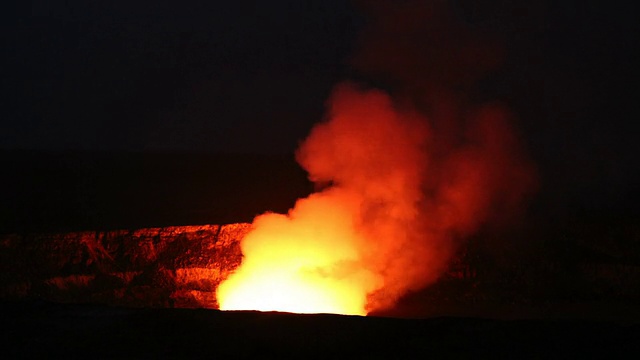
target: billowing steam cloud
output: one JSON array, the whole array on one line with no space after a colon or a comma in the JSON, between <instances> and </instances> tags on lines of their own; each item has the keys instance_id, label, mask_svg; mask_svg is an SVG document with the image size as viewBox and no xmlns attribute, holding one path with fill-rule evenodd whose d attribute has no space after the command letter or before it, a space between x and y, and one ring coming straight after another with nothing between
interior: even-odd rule
<instances>
[{"instance_id":1,"label":"billowing steam cloud","mask_svg":"<svg viewBox=\"0 0 640 360\"><path fill-rule=\"evenodd\" d=\"M399 7L385 8L381 13L395 15L393 30L386 29L388 23L375 18L363 41L363 47L354 60L366 74L382 74L397 92L393 95L350 82L337 85L329 101L327 119L316 126L297 151L297 158L312 180L325 188L297 202L287 215L267 213L256 218L253 229L242 242L243 264L217 291L221 309L247 309L360 314L390 307L406 292L422 288L436 280L446 267L461 240L501 213L512 213L533 186L533 171L522 159L517 139L511 128L509 112L494 104L473 106L455 92L468 86L467 80L477 76L478 68L467 58L456 73L451 62L433 58L423 64L448 72L438 75L438 69L424 70L419 63L424 56L441 57L426 44L411 45L402 41L427 33L426 39L448 51L447 58L468 53L453 46L462 38L462 47L468 39L457 27L453 33L454 45L440 39L453 29L449 21L429 23L438 7L411 7L412 2L403 2ZM486 59L481 59L480 68L488 67ZM404 40L394 44L394 37ZM370 36L381 38L377 43Z\"/></svg>"}]
</instances>

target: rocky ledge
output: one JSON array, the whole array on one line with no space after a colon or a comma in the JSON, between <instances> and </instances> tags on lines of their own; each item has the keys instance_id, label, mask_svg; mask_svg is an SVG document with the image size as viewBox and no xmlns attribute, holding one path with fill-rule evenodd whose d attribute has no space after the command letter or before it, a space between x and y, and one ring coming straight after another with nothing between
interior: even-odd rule
<instances>
[{"instance_id":1,"label":"rocky ledge","mask_svg":"<svg viewBox=\"0 0 640 360\"><path fill-rule=\"evenodd\" d=\"M187 308L194 307L217 308L215 292L219 283L240 264L242 256L238 243L250 228L250 224L239 223L224 225L182 226L128 230L95 231L49 234L18 234L0 235L0 298L25 300L36 299L59 302L88 303L141 307L174 307Z\"/></svg>"}]
</instances>

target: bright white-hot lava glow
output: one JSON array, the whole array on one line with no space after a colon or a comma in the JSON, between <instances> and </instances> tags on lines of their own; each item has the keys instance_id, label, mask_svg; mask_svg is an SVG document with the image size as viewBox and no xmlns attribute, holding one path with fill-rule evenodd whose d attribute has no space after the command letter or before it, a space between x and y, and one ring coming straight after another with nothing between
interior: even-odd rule
<instances>
[{"instance_id":1,"label":"bright white-hot lava glow","mask_svg":"<svg viewBox=\"0 0 640 360\"><path fill-rule=\"evenodd\" d=\"M361 241L353 231L349 203L335 203L337 190L329 190L298 201L295 208L287 215L268 213L254 219L254 230L243 239L241 246L245 257L241 266L231 277L218 288L218 297L221 310L244 310L281 311L303 313L332 313L365 315L366 295L378 285L379 281L375 275L358 264L360 253L354 245Z\"/></svg>"}]
</instances>

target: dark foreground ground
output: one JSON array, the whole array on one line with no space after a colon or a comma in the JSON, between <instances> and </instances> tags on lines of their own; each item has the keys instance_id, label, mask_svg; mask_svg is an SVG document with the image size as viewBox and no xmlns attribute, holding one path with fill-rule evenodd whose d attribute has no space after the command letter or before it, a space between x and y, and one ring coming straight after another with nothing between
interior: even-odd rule
<instances>
[{"instance_id":1,"label":"dark foreground ground","mask_svg":"<svg viewBox=\"0 0 640 360\"><path fill-rule=\"evenodd\" d=\"M280 313L232 312L198 309L140 309L42 303L1 303L0 307L1 337L5 342L2 358L40 357L45 358L205 358L281 357L285 354L298 357L353 358L498 358L637 358L640 354L640 325L583 320L492 320L476 318L441 317L425 319L403 319L330 315L303 315Z\"/></svg>"}]
</instances>

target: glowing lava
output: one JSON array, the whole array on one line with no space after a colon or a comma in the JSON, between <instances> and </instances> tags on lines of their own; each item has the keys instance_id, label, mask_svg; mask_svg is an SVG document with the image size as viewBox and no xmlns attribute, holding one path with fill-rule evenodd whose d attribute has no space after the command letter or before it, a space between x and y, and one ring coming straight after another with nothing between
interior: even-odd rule
<instances>
[{"instance_id":1,"label":"glowing lava","mask_svg":"<svg viewBox=\"0 0 640 360\"><path fill-rule=\"evenodd\" d=\"M273 213L264 214L254 220L254 228L242 241L241 245L245 258L240 268L218 288L218 301L222 310L242 310L281 311L301 313L331 313L365 315L366 295L378 282L373 274L358 265L359 253L353 245L361 241L353 231L348 203L337 203L335 199L343 199L334 189L300 200L287 216Z\"/></svg>"}]
</instances>

